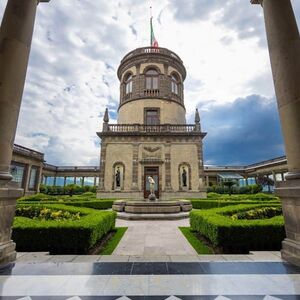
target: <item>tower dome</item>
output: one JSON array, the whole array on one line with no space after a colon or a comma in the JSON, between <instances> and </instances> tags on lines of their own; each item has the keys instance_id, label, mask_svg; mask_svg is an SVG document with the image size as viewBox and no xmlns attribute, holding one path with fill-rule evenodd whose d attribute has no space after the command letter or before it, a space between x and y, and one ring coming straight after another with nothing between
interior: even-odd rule
<instances>
[{"instance_id":1,"label":"tower dome","mask_svg":"<svg viewBox=\"0 0 300 300\"><path fill-rule=\"evenodd\" d=\"M144 47L133 50L126 55L121 62L117 72L120 83L120 100L118 112L118 124L148 124L152 125L159 124L185 124L184 87L184 81L186 77L186 70L180 57L173 52L165 48Z\"/></svg>"}]
</instances>

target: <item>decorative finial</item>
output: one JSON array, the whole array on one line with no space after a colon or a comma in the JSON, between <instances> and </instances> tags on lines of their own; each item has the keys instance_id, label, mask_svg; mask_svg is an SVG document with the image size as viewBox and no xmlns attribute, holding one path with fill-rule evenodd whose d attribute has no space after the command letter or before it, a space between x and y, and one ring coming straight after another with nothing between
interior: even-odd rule
<instances>
[{"instance_id":1,"label":"decorative finial","mask_svg":"<svg viewBox=\"0 0 300 300\"><path fill-rule=\"evenodd\" d=\"M195 123L198 124L200 123L200 117L199 113L198 108L196 108L195 117Z\"/></svg>"},{"instance_id":2,"label":"decorative finial","mask_svg":"<svg viewBox=\"0 0 300 300\"><path fill-rule=\"evenodd\" d=\"M103 119L104 123L108 123L109 121L109 117L108 108L106 108L105 113Z\"/></svg>"}]
</instances>

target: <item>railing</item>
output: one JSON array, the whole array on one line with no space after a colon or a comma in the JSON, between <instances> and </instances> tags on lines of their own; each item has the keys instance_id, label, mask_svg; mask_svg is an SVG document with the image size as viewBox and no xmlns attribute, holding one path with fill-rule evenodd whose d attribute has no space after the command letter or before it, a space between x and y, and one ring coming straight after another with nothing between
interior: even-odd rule
<instances>
[{"instance_id":1,"label":"railing","mask_svg":"<svg viewBox=\"0 0 300 300\"><path fill-rule=\"evenodd\" d=\"M144 96L147 97L159 97L160 92L159 91L158 89L148 89L144 90Z\"/></svg>"},{"instance_id":2,"label":"railing","mask_svg":"<svg viewBox=\"0 0 300 300\"><path fill-rule=\"evenodd\" d=\"M17 144L14 144L13 152L16 153L39 159L43 161L44 159L44 154L40 152L27 148Z\"/></svg>"},{"instance_id":3,"label":"railing","mask_svg":"<svg viewBox=\"0 0 300 300\"><path fill-rule=\"evenodd\" d=\"M275 163L281 163L286 161L286 156L282 156L280 157L279 157L272 159L264 161L257 163L251 164L246 166L247 169L250 168L258 167L267 165Z\"/></svg>"},{"instance_id":4,"label":"railing","mask_svg":"<svg viewBox=\"0 0 300 300\"><path fill-rule=\"evenodd\" d=\"M192 132L199 131L195 125L185 125L187 124L179 125L164 124L162 125L155 125L135 124L108 124L107 131L110 132Z\"/></svg>"},{"instance_id":5,"label":"railing","mask_svg":"<svg viewBox=\"0 0 300 300\"><path fill-rule=\"evenodd\" d=\"M132 93L129 93L125 94L125 100L130 100L132 97Z\"/></svg>"},{"instance_id":6,"label":"railing","mask_svg":"<svg viewBox=\"0 0 300 300\"><path fill-rule=\"evenodd\" d=\"M161 54L170 56L176 59L180 62L182 63L182 61L178 55L171 51L165 48L146 47L142 47L144 48L139 48L134 50L130 52L125 56L121 62L122 64L125 60L129 59L134 56L142 54L150 54L148 53L155 54Z\"/></svg>"},{"instance_id":7,"label":"railing","mask_svg":"<svg viewBox=\"0 0 300 300\"><path fill-rule=\"evenodd\" d=\"M99 171L99 166L56 166L49 164L44 163L44 169L47 170L62 172L63 171L77 171L82 172L87 171L85 172L95 171Z\"/></svg>"}]
</instances>

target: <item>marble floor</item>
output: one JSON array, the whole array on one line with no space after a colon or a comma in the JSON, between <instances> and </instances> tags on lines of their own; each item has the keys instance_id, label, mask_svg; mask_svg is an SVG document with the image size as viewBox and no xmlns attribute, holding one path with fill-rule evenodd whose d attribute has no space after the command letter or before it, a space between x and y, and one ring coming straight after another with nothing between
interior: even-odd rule
<instances>
[{"instance_id":1,"label":"marble floor","mask_svg":"<svg viewBox=\"0 0 300 300\"><path fill-rule=\"evenodd\" d=\"M95 262L75 263L71 262L15 263L12 268L0 269L0 300L31 299L58 300L73 299L71 300L116 299L151 299L155 300L172 299L192 300L197 299L209 300L216 299L220 300L225 299L238 300L257 299L280 299L285 300L300 299L300 268L291 265L281 261L258 261L180 262L103 262Z\"/></svg>"},{"instance_id":2,"label":"marble floor","mask_svg":"<svg viewBox=\"0 0 300 300\"><path fill-rule=\"evenodd\" d=\"M196 255L197 253L184 237L178 227L189 227L189 219L166 221L130 221L117 219L116 227L129 227L113 254L114 255L130 255L147 256L190 255Z\"/></svg>"}]
</instances>

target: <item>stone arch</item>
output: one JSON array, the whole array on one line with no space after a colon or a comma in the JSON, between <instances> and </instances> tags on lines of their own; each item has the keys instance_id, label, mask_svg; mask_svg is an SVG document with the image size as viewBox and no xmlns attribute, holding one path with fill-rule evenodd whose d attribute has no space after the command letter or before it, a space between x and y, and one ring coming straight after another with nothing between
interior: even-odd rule
<instances>
[{"instance_id":1,"label":"stone arch","mask_svg":"<svg viewBox=\"0 0 300 300\"><path fill-rule=\"evenodd\" d=\"M122 162L120 161L118 161L114 163L112 167L112 190L124 190L125 176L125 164ZM116 173L118 169L119 167L120 175L120 187L117 187L116 182Z\"/></svg>"},{"instance_id":2,"label":"stone arch","mask_svg":"<svg viewBox=\"0 0 300 300\"><path fill-rule=\"evenodd\" d=\"M156 72L157 70L158 75L161 75L162 73L159 67L154 64L153 64L146 66L143 71L143 75L145 75L149 70L154 69Z\"/></svg>"},{"instance_id":3,"label":"stone arch","mask_svg":"<svg viewBox=\"0 0 300 300\"><path fill-rule=\"evenodd\" d=\"M191 167L189 163L187 162L183 162L178 165L178 177L179 189L180 191L187 190L191 190ZM187 172L187 183L186 181L187 186L185 187L183 186L182 177L183 170L184 168Z\"/></svg>"}]
</instances>

